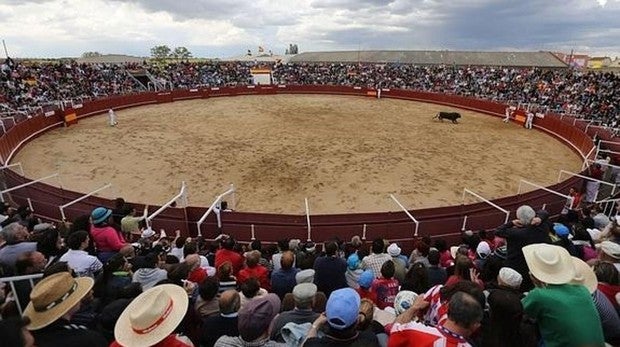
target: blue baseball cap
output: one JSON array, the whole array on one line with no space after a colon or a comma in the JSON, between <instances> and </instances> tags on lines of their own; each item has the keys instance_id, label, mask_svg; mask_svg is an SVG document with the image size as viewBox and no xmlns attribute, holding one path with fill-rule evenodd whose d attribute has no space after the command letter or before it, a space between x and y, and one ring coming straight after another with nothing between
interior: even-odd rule
<instances>
[{"instance_id":1,"label":"blue baseball cap","mask_svg":"<svg viewBox=\"0 0 620 347\"><path fill-rule=\"evenodd\" d=\"M354 253L350 255L347 260L347 265L350 270L354 270L358 268L359 266L360 260L358 255L356 254L358 253Z\"/></svg>"},{"instance_id":2,"label":"blue baseball cap","mask_svg":"<svg viewBox=\"0 0 620 347\"><path fill-rule=\"evenodd\" d=\"M362 287L366 289L370 288L374 279L375 279L374 272L371 270L365 270L360 276L358 282L358 284Z\"/></svg>"},{"instance_id":3,"label":"blue baseball cap","mask_svg":"<svg viewBox=\"0 0 620 347\"><path fill-rule=\"evenodd\" d=\"M357 321L359 313L359 309L361 300L359 295L353 288L343 288L332 292L326 304L326 315L328 323L333 329L343 330L354 325Z\"/></svg>"},{"instance_id":4,"label":"blue baseball cap","mask_svg":"<svg viewBox=\"0 0 620 347\"><path fill-rule=\"evenodd\" d=\"M570 232L568 228L564 225L559 223L554 223L554 224L553 228L557 236L562 237L563 237L567 236Z\"/></svg>"}]
</instances>

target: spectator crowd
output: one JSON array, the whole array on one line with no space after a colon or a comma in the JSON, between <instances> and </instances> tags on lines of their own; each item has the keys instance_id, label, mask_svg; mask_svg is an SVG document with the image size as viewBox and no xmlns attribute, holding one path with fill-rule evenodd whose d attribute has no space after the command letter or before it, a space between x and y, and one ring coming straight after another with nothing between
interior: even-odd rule
<instances>
[{"instance_id":1,"label":"spectator crowd","mask_svg":"<svg viewBox=\"0 0 620 347\"><path fill-rule=\"evenodd\" d=\"M79 64L74 61L58 62L18 63L8 58L0 67L0 104L4 103L12 108L29 110L38 106L57 103L63 100L94 98L142 91L144 87L127 72L148 72L161 86L176 89L246 85L252 83L251 68L257 66L272 69L272 84L317 85L338 85L377 88L397 88L462 95L513 104L534 104L536 109L577 115L583 118L597 120L610 127L617 127L620 114L620 76L615 73L557 69L494 67L472 67L436 65L345 63L290 63L222 62L218 61L165 63L155 62L132 63L123 65L109 64Z\"/></svg>"},{"instance_id":2,"label":"spectator crowd","mask_svg":"<svg viewBox=\"0 0 620 347\"><path fill-rule=\"evenodd\" d=\"M405 346L420 347L443 346L620 346L620 216L608 218L594 207L581 205L562 214L552 223L547 212L523 205L516 211L516 219L493 230L462 233L460 242L451 246L442 238L421 237L407 253L399 244L380 238L367 242L356 235L347 242L334 238L318 243L286 238L271 246L256 240L245 244L223 233L210 241L145 228L134 208L118 198L116 209L100 207L68 224L41 223L27 207L14 208L8 204L0 205L0 263L2 275L0 335L3 346L176 346Z\"/></svg>"},{"instance_id":3,"label":"spectator crowd","mask_svg":"<svg viewBox=\"0 0 620 347\"><path fill-rule=\"evenodd\" d=\"M276 245L238 241L224 233L211 240L148 228L135 209L119 198L114 209L99 207L69 223L56 225L39 220L27 206L15 208L8 203L0 204L0 345L5 346L159 346L410 346L415 347L518 346L620 346L620 215L610 218L586 198L583 203L570 203L553 222L548 213L523 205L517 210L516 219L493 230L465 231L457 244L450 245L442 238L421 237L412 248L380 238L367 242L356 236L347 241L334 238L318 242L283 239ZM522 69L494 67L423 66L402 64L277 63L271 65L273 84L336 85L407 89L456 94L511 103L532 103L549 110L572 113L616 127L620 113L620 77L613 74L571 70ZM28 110L63 100L104 97L141 91L141 85L129 72L147 73L161 84L177 89L251 84L252 62L205 62L149 63L120 65L67 62L22 63L7 59L0 67L0 103L14 109Z\"/></svg>"}]
</instances>

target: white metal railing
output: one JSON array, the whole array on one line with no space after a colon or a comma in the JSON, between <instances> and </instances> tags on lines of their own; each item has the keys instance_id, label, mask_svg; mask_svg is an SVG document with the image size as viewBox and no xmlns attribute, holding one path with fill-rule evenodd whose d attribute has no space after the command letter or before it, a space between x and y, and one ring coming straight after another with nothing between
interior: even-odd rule
<instances>
[{"instance_id":1,"label":"white metal railing","mask_svg":"<svg viewBox=\"0 0 620 347\"><path fill-rule=\"evenodd\" d=\"M598 150L598 146L593 146L591 150L585 155L583 164L582 165L582 170L584 170L588 167L588 163L587 161L595 150L599 151ZM596 156L595 157L596 159Z\"/></svg>"},{"instance_id":2,"label":"white metal railing","mask_svg":"<svg viewBox=\"0 0 620 347\"><path fill-rule=\"evenodd\" d=\"M582 178L588 180L611 186L611 195L613 196L615 193L615 184L605 181L586 176L576 173L571 172L566 170L559 170L558 181L558 184L561 180L562 175L565 174Z\"/></svg>"},{"instance_id":3,"label":"white metal railing","mask_svg":"<svg viewBox=\"0 0 620 347\"><path fill-rule=\"evenodd\" d=\"M615 165L608 163L604 161L600 162L594 160L588 159L587 158L587 162L590 163L594 163L599 164L603 166L612 167L610 168L620 169L620 167L619 165Z\"/></svg>"},{"instance_id":4,"label":"white metal railing","mask_svg":"<svg viewBox=\"0 0 620 347\"><path fill-rule=\"evenodd\" d=\"M10 164L9 165L5 165L1 167L0 166L0 170L9 169L13 167L18 167L20 172L21 176L24 176L24 171L22 166L20 162L16 163Z\"/></svg>"},{"instance_id":5,"label":"white metal railing","mask_svg":"<svg viewBox=\"0 0 620 347\"><path fill-rule=\"evenodd\" d=\"M391 199L396 203L415 224L415 228L414 237L417 237L418 235L419 223L411 214L396 198L393 194L390 194Z\"/></svg>"},{"instance_id":6,"label":"white metal railing","mask_svg":"<svg viewBox=\"0 0 620 347\"><path fill-rule=\"evenodd\" d=\"M0 283L8 283L9 287L10 287L13 294L13 298L15 301L17 308L21 317L23 313L24 307L26 303L20 303L19 299L15 285L15 282L28 281L32 289L35 285L34 280L42 278L43 274L41 273L39 274L27 275L7 277L0 277Z\"/></svg>"},{"instance_id":7,"label":"white metal railing","mask_svg":"<svg viewBox=\"0 0 620 347\"><path fill-rule=\"evenodd\" d=\"M611 144L620 145L620 142L616 141L600 140L599 143L607 143Z\"/></svg>"},{"instance_id":8,"label":"white metal railing","mask_svg":"<svg viewBox=\"0 0 620 347\"><path fill-rule=\"evenodd\" d=\"M219 211L217 207L220 203L223 197L232 194L233 200L233 211L235 208L235 192L236 190L233 184L231 184L229 189L223 193L217 196L206 212L205 212L197 222L198 236L202 236L202 232L201 227L204 222L212 211L217 210L216 216L219 229L222 225L221 222L221 217ZM252 224L252 234L254 234L254 227ZM251 236L254 237L254 235Z\"/></svg>"},{"instance_id":9,"label":"white metal railing","mask_svg":"<svg viewBox=\"0 0 620 347\"><path fill-rule=\"evenodd\" d=\"M96 189L96 190L92 191L89 193L67 203L63 205L59 206L60 211L62 219L62 221L66 221L66 217L64 211L65 208L81 201L90 197L99 192L112 186L112 183L108 183L103 186Z\"/></svg>"},{"instance_id":10,"label":"white metal railing","mask_svg":"<svg viewBox=\"0 0 620 347\"><path fill-rule=\"evenodd\" d=\"M487 199L472 191L466 188L464 188L462 198L462 205L466 204L465 203L465 198L467 194L469 194L497 209L502 212L506 214L505 221L504 223L507 223L509 219L510 213L509 211L501 207ZM465 231L468 217L469 216L465 215L463 221L462 227L462 231Z\"/></svg>"},{"instance_id":11,"label":"white metal railing","mask_svg":"<svg viewBox=\"0 0 620 347\"><path fill-rule=\"evenodd\" d=\"M176 201L180 198L184 199L183 203L185 207L187 204L186 188L186 184L183 180L182 185L179 194L178 194L157 210L150 215L145 218L147 219L145 219L147 227L151 228L151 221L158 215L173 204Z\"/></svg>"},{"instance_id":12,"label":"white metal railing","mask_svg":"<svg viewBox=\"0 0 620 347\"><path fill-rule=\"evenodd\" d=\"M566 195L550 189L541 185L537 184L521 179L519 183L519 186L517 194L520 195L521 193L522 185L525 184L541 189L553 194L563 197L567 199L567 201L570 201L569 209L573 208L574 199L572 196Z\"/></svg>"},{"instance_id":13,"label":"white metal railing","mask_svg":"<svg viewBox=\"0 0 620 347\"><path fill-rule=\"evenodd\" d=\"M311 231L310 214L309 209L308 198L305 198L305 209L307 225L307 240L308 242L311 241Z\"/></svg>"},{"instance_id":14,"label":"white metal railing","mask_svg":"<svg viewBox=\"0 0 620 347\"><path fill-rule=\"evenodd\" d=\"M607 211L607 215L610 219L613 211L613 208L609 208L609 204L614 204L620 201L620 198L608 198L598 201L594 201L593 203L598 205L600 206L604 206L602 211Z\"/></svg>"},{"instance_id":15,"label":"white metal railing","mask_svg":"<svg viewBox=\"0 0 620 347\"><path fill-rule=\"evenodd\" d=\"M4 194L21 188L26 187L31 185L51 178L58 177L59 177L59 173L57 173L38 179L23 184L0 191L0 201L4 202Z\"/></svg>"},{"instance_id":16,"label":"white metal railing","mask_svg":"<svg viewBox=\"0 0 620 347\"><path fill-rule=\"evenodd\" d=\"M609 150L603 149L598 149L597 153L604 153L616 154L620 154L620 152L616 151ZM597 155L598 158L598 154Z\"/></svg>"}]
</instances>

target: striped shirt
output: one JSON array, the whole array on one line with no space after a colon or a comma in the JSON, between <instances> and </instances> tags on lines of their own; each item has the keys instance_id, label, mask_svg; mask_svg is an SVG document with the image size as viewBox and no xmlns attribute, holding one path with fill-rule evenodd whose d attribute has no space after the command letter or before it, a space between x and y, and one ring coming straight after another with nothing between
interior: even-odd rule
<instances>
[{"instance_id":1,"label":"striped shirt","mask_svg":"<svg viewBox=\"0 0 620 347\"><path fill-rule=\"evenodd\" d=\"M470 343L461 336L449 332L446 328L441 329L416 322L410 322L405 324L398 323L394 323L392 327L388 343L388 347L473 347Z\"/></svg>"}]
</instances>

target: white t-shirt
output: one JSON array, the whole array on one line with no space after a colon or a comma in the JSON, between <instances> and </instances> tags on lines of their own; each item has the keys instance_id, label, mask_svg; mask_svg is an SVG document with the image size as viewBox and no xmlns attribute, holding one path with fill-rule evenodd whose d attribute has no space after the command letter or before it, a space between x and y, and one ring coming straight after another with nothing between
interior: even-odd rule
<instances>
[{"instance_id":1,"label":"white t-shirt","mask_svg":"<svg viewBox=\"0 0 620 347\"><path fill-rule=\"evenodd\" d=\"M67 262L68 266L72 268L76 273L80 277L89 277L94 278L95 274L103 269L103 264L95 257L90 255L86 252L81 250L70 250L60 257L59 261Z\"/></svg>"}]
</instances>

